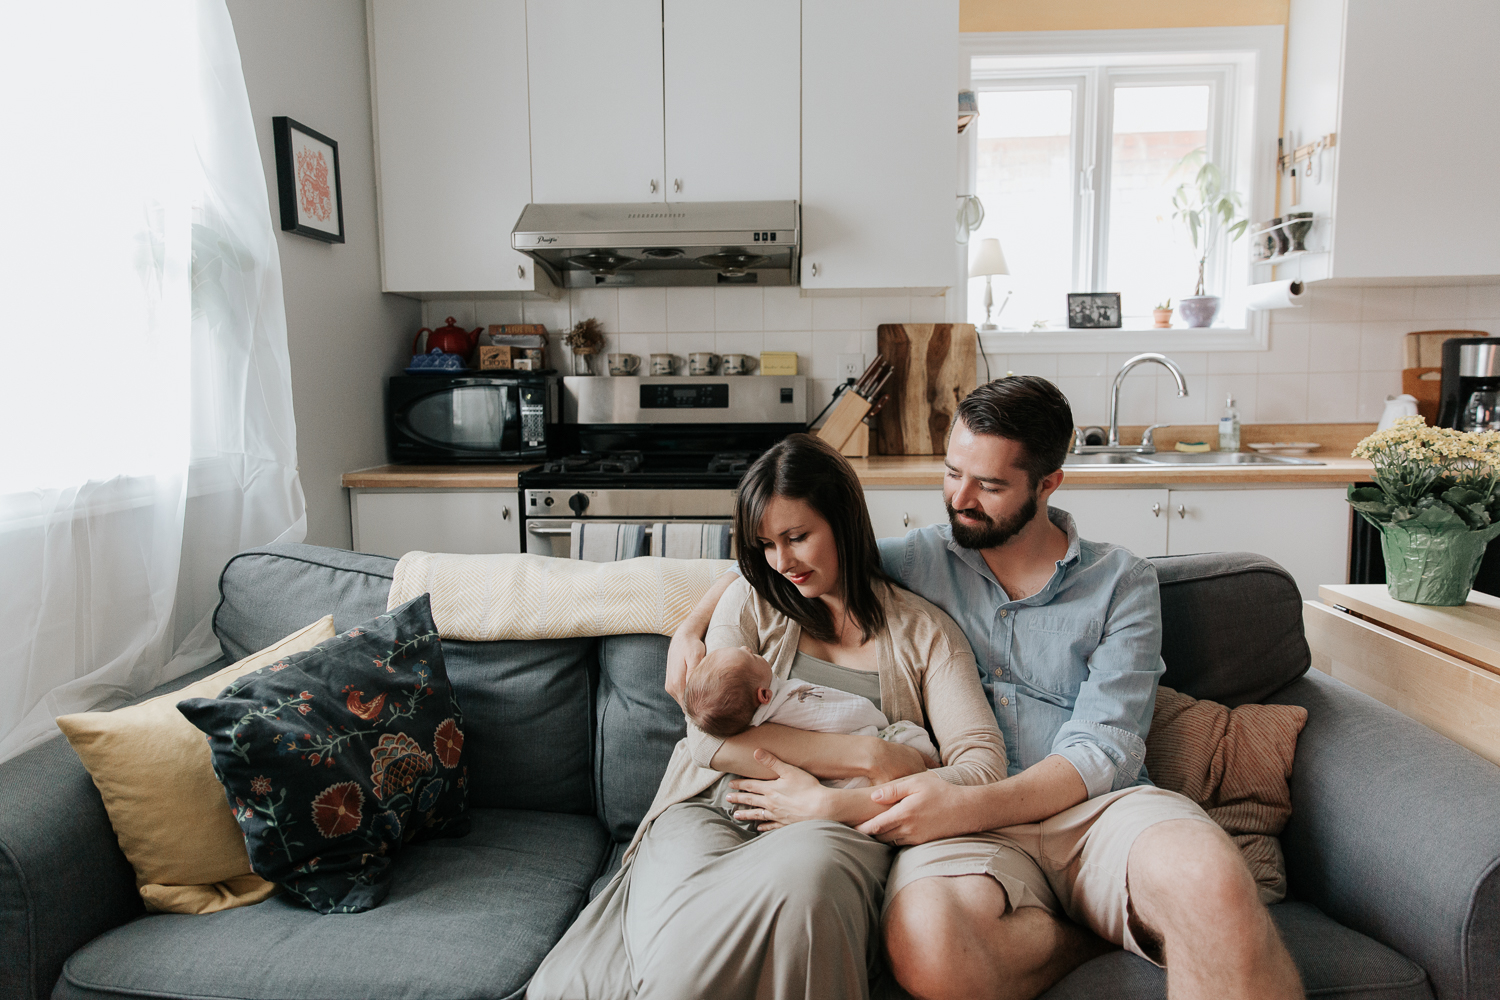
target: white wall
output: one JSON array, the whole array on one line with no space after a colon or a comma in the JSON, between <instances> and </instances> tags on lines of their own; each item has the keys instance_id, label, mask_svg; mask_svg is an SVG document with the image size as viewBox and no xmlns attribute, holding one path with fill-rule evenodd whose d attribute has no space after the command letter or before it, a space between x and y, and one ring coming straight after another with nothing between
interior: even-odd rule
<instances>
[{"instance_id":1,"label":"white wall","mask_svg":"<svg viewBox=\"0 0 1500 1000\"><path fill-rule=\"evenodd\" d=\"M1303 308L1273 312L1269 351L1172 353L1187 376L1190 396L1178 399L1171 376L1155 365L1135 369L1122 386L1121 422L1132 425L1166 422L1197 424L1216 422L1229 392L1234 393L1243 421L1261 423L1343 423L1377 421L1386 396L1401 392L1402 339L1408 332L1447 329L1476 329L1500 336L1500 285L1413 287L1334 287L1312 284ZM606 351L625 351L645 356L654 351L757 353L762 350L797 350L801 356L800 373L814 377L813 397L820 409L836 383L836 356L860 351L873 360L878 323L944 321L945 298L868 295L848 298L801 298L796 288L575 290L558 302L437 301L425 303L424 324L440 325L449 314L467 326L507 322L541 322L553 336L553 365L564 366L558 336L583 317L599 318L609 339ZM1105 424L1110 381L1130 354L989 354L990 370L996 378L1008 371L1052 378L1068 396L1080 424Z\"/></svg>"},{"instance_id":2,"label":"white wall","mask_svg":"<svg viewBox=\"0 0 1500 1000\"><path fill-rule=\"evenodd\" d=\"M276 225L280 228L271 117L285 114L339 142L346 244L327 244L290 233L278 232L287 316L299 463L307 503L309 543L346 547L352 545L347 500L339 480L344 471L384 463L383 378L400 370L411 335L419 324L420 303L381 292L364 0L227 0L237 37Z\"/></svg>"}]
</instances>

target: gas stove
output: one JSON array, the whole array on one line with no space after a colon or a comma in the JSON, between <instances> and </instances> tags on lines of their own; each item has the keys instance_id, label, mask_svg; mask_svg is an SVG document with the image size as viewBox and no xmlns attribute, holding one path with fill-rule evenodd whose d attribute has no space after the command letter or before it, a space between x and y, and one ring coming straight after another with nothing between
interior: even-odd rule
<instances>
[{"instance_id":1,"label":"gas stove","mask_svg":"<svg viewBox=\"0 0 1500 1000\"><path fill-rule=\"evenodd\" d=\"M562 380L563 424L558 438L567 452L520 474L523 539L527 550L565 556L572 522L593 520L648 524L672 521L728 522L733 516L736 488L751 463L764 451L790 433L804 430L808 407L805 377L736 376L732 377L573 377Z\"/></svg>"}]
</instances>

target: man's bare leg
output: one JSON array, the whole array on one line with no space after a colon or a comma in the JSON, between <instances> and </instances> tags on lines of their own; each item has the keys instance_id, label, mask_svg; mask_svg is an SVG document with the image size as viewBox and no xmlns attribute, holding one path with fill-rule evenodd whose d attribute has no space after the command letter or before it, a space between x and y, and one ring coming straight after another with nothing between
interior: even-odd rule
<instances>
[{"instance_id":1,"label":"man's bare leg","mask_svg":"<svg viewBox=\"0 0 1500 1000\"><path fill-rule=\"evenodd\" d=\"M1233 842L1216 826L1190 820L1174 820L1151 826L1133 844L1126 867L1132 908L1140 923L1162 943L1168 969L1168 994L1171 1000L1301 1000L1304 996L1298 973L1265 907L1258 900L1255 884Z\"/></svg>"},{"instance_id":2,"label":"man's bare leg","mask_svg":"<svg viewBox=\"0 0 1500 1000\"><path fill-rule=\"evenodd\" d=\"M884 925L884 941L892 973L903 988L918 1000L1031 1000L1084 962L1113 948L1086 929L1031 906L1006 914L1007 896L1000 884L987 875L921 878L902 889L892 901Z\"/></svg>"}]
</instances>

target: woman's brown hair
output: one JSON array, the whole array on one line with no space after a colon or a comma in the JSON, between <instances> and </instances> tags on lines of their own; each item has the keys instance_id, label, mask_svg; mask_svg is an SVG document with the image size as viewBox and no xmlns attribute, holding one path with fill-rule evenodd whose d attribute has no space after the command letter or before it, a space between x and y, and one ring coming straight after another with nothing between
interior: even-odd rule
<instances>
[{"instance_id":1,"label":"woman's brown hair","mask_svg":"<svg viewBox=\"0 0 1500 1000\"><path fill-rule=\"evenodd\" d=\"M739 567L744 577L771 605L820 641L835 642L839 633L824 601L804 598L791 582L769 565L757 540L767 505L774 496L804 501L827 522L834 536L839 585L848 612L867 642L886 625L884 610L874 585L895 582L883 571L863 492L856 474L846 460L826 442L806 434L792 434L764 453L749 469L740 483L735 515Z\"/></svg>"}]
</instances>

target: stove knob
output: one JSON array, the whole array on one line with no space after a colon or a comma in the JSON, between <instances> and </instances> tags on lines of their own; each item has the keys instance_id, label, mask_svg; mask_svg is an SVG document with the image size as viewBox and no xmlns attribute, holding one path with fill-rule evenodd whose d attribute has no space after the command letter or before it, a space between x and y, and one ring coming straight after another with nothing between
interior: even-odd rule
<instances>
[{"instance_id":1,"label":"stove knob","mask_svg":"<svg viewBox=\"0 0 1500 1000\"><path fill-rule=\"evenodd\" d=\"M554 504L554 498L550 495L545 497L544 504L549 507Z\"/></svg>"},{"instance_id":2,"label":"stove knob","mask_svg":"<svg viewBox=\"0 0 1500 1000\"><path fill-rule=\"evenodd\" d=\"M568 505L575 515L582 515L589 505L589 500L587 496L580 492L573 495L568 499Z\"/></svg>"}]
</instances>

